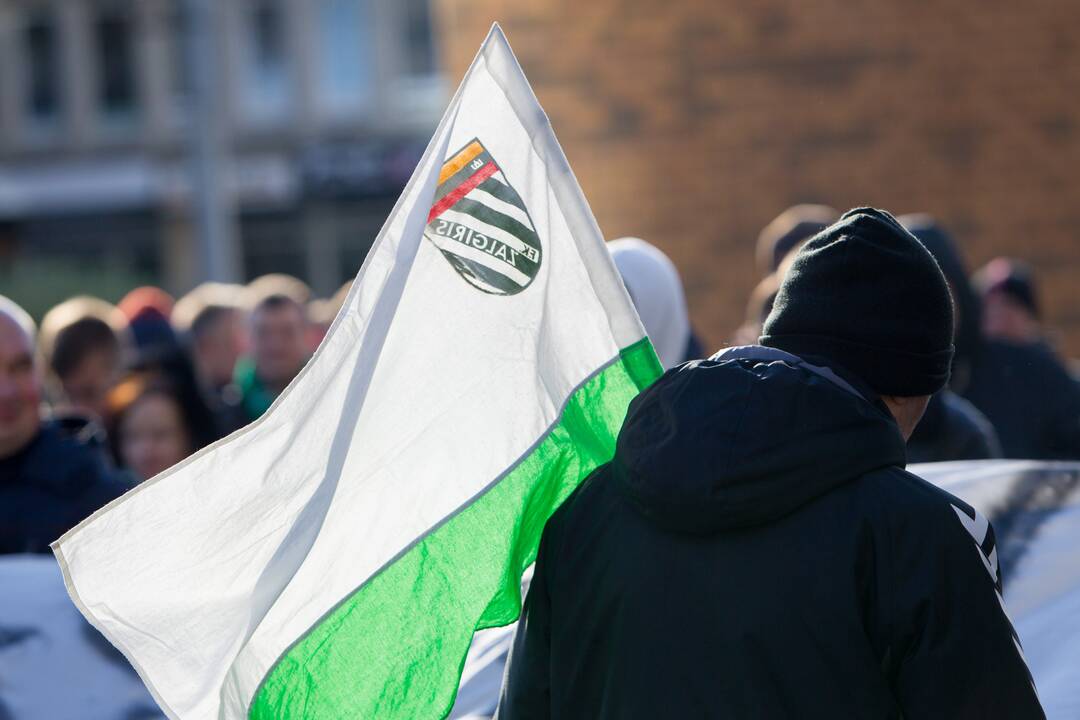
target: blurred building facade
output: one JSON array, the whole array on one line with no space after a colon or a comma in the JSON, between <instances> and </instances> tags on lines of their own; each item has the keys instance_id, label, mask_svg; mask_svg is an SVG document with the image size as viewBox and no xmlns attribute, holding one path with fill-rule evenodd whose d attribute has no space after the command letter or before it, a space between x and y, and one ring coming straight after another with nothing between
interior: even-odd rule
<instances>
[{"instance_id":1,"label":"blurred building facade","mask_svg":"<svg viewBox=\"0 0 1080 720\"><path fill-rule=\"evenodd\" d=\"M193 2L205 2L218 40L207 46L225 151L221 160L222 187L236 211L241 279L272 271L287 271L304 277L327 293L355 272L422 151L446 101L427 0L0 0L0 262L27 256L66 256L133 267L178 292L200 281L192 211L193 65L191 38Z\"/></svg>"},{"instance_id":2,"label":"blurred building facade","mask_svg":"<svg viewBox=\"0 0 1080 720\"><path fill-rule=\"evenodd\" d=\"M674 0L662 4L633 0L437 0L448 77L459 78L493 20L499 20L549 117L606 236L639 235L666 249L686 279L693 318L710 345L719 347L742 320L746 299L755 282L753 247L758 231L782 209L797 202L822 202L841 208L871 203L902 213L925 211L937 215L961 242L972 269L997 255L1021 256L1035 266L1049 323L1063 331L1062 348L1080 357L1080 88L1080 4L1038 0L1023 4L961 0L926 3L892 0L797 2L790 0Z\"/></svg>"}]
</instances>

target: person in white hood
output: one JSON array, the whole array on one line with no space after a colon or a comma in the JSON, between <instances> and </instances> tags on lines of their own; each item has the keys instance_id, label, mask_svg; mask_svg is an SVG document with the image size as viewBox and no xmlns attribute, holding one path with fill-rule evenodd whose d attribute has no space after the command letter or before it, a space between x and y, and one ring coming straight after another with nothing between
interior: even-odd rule
<instances>
[{"instance_id":1,"label":"person in white hood","mask_svg":"<svg viewBox=\"0 0 1080 720\"><path fill-rule=\"evenodd\" d=\"M668 369L697 354L690 349L697 344L693 341L684 291L678 271L670 259L657 247L639 238L625 237L608 242L607 246L650 339L664 368Z\"/></svg>"}]
</instances>

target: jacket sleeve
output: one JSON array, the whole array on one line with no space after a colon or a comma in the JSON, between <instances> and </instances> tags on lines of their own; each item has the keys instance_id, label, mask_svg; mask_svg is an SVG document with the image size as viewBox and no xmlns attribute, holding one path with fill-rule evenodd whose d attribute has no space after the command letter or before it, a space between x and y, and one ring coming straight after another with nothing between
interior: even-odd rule
<instances>
[{"instance_id":1,"label":"jacket sleeve","mask_svg":"<svg viewBox=\"0 0 1080 720\"><path fill-rule=\"evenodd\" d=\"M551 717L550 677L551 610L546 575L548 560L546 551L552 526L550 522L542 537L531 582L508 661L495 720L527 720Z\"/></svg>"},{"instance_id":2,"label":"jacket sleeve","mask_svg":"<svg viewBox=\"0 0 1080 720\"><path fill-rule=\"evenodd\" d=\"M994 532L985 518L963 502L950 497L950 502L919 528L913 525L893 538L893 615L895 660L894 693L907 720L936 717L959 719L1007 718L1021 720L1045 718L1018 638L1005 609Z\"/></svg>"}]
</instances>

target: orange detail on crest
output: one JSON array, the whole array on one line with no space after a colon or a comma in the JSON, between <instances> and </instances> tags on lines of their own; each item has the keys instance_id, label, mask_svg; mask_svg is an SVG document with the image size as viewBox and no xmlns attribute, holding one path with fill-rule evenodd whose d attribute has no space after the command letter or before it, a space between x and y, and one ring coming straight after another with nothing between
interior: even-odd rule
<instances>
[{"instance_id":1,"label":"orange detail on crest","mask_svg":"<svg viewBox=\"0 0 1080 720\"><path fill-rule=\"evenodd\" d=\"M475 141L467 146L453 157L447 160L442 167L438 181L440 185L460 170L478 155L485 151L483 147L479 142Z\"/></svg>"}]
</instances>

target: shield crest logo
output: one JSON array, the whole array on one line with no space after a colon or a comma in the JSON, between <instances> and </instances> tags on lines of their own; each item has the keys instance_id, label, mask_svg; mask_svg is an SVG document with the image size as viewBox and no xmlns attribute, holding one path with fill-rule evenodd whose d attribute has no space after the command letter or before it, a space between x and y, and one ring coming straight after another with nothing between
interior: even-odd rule
<instances>
[{"instance_id":1,"label":"shield crest logo","mask_svg":"<svg viewBox=\"0 0 1080 720\"><path fill-rule=\"evenodd\" d=\"M441 170L434 201L424 233L461 277L482 292L497 295L513 295L525 289L535 277L540 268L542 252L539 238L525 204L492 156L478 139L474 139L447 160Z\"/></svg>"}]
</instances>

